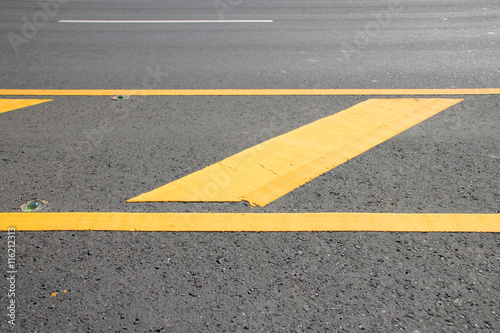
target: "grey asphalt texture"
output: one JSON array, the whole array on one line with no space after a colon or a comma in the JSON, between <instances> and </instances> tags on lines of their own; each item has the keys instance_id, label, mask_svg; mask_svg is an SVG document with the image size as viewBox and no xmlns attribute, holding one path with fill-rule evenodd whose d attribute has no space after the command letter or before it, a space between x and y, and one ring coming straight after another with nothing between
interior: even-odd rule
<instances>
[{"instance_id":1,"label":"grey asphalt texture","mask_svg":"<svg viewBox=\"0 0 500 333\"><path fill-rule=\"evenodd\" d=\"M500 96L459 96L181 96L133 97L115 102L108 96L4 96L0 98L46 98L54 101L0 114L0 212L18 212L21 204L35 197L49 202L45 212L303 212L500 213ZM268 233L217 233L97 232L17 232L16 326L7 324L7 241L5 233L0 247L2 263L0 331L5 332L391 332L493 332L499 330L500 266L498 233L395 233L373 232ZM42 14L38 1L0 1L0 88L73 89L352 88L499 88L500 4L496 1L220 1L72 1L50 2L53 13L32 35L23 35L23 25ZM263 141L372 98L465 98L462 102L367 151L262 208L242 203L128 203L124 201L177 179ZM67 19L161 20L272 19L274 23L154 25L102 25L57 23ZM24 36L26 41L13 47L8 35Z\"/></svg>"}]
</instances>

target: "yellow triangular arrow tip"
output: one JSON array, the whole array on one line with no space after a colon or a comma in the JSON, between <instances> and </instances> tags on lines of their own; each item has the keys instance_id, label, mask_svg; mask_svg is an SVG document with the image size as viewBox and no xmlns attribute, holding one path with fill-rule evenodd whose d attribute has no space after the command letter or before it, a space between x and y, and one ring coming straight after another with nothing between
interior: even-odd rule
<instances>
[{"instance_id":1,"label":"yellow triangular arrow tip","mask_svg":"<svg viewBox=\"0 0 500 333\"><path fill-rule=\"evenodd\" d=\"M245 150L226 159L161 187L128 200L127 202L153 202L157 201L198 202L235 202L246 200L252 205L264 206L309 181L432 116L462 101L462 99L413 99L370 99L333 115L319 120Z\"/></svg>"},{"instance_id":2,"label":"yellow triangular arrow tip","mask_svg":"<svg viewBox=\"0 0 500 333\"><path fill-rule=\"evenodd\" d=\"M0 99L0 113L6 112L26 107L47 102L52 100L50 99Z\"/></svg>"}]
</instances>

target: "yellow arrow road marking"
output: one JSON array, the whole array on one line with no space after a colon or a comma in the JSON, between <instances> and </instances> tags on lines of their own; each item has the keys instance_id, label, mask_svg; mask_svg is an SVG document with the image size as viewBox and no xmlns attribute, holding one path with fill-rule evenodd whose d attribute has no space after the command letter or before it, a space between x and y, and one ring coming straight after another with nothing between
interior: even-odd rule
<instances>
[{"instance_id":1,"label":"yellow arrow road marking","mask_svg":"<svg viewBox=\"0 0 500 333\"><path fill-rule=\"evenodd\" d=\"M6 112L18 109L46 102L51 101L51 99L0 99L0 113Z\"/></svg>"},{"instance_id":2,"label":"yellow arrow road marking","mask_svg":"<svg viewBox=\"0 0 500 333\"><path fill-rule=\"evenodd\" d=\"M426 232L500 232L500 214L402 214L380 213L255 213L119 213L112 212L106 213L99 212L92 213L76 212L78 213L0 213L0 231L7 231L10 227L18 231L86 231L90 230L111 231L166 231L179 232L183 231L218 232L240 232L244 231L251 232L353 231Z\"/></svg>"},{"instance_id":3,"label":"yellow arrow road marking","mask_svg":"<svg viewBox=\"0 0 500 333\"><path fill-rule=\"evenodd\" d=\"M62 89L0 89L0 95L45 96L101 96L124 95L147 96L267 96L300 95L495 95L500 94L500 88L478 88L458 89L454 88L452 89L72 89L68 90Z\"/></svg>"},{"instance_id":4,"label":"yellow arrow road marking","mask_svg":"<svg viewBox=\"0 0 500 333\"><path fill-rule=\"evenodd\" d=\"M264 206L296 188L354 157L445 109L463 100L461 99L370 99L343 111L264 142L226 159L161 187L128 200L130 202L176 201L183 202L235 202L245 200L252 205Z\"/></svg>"}]
</instances>

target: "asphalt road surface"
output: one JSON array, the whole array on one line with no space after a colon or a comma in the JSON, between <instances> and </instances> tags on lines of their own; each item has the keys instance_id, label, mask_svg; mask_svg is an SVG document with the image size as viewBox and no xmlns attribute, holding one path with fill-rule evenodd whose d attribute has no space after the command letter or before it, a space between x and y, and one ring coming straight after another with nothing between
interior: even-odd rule
<instances>
[{"instance_id":1,"label":"asphalt road surface","mask_svg":"<svg viewBox=\"0 0 500 333\"><path fill-rule=\"evenodd\" d=\"M280 232L266 233L164 232L16 232L15 298L8 296L12 281L7 267L8 233L1 234L2 285L0 326L2 332L356 332L491 332L500 330L499 237L494 233ZM376 96L136 96L115 102L108 96L0 96L0 98L40 98L52 101L0 114L0 212L18 212L20 205L35 197L49 202L44 212L171 212L312 213L317 212L498 214L500 209L500 96L490 95L431 96L465 100L352 159L262 208L245 203L125 203L128 199L175 180L268 139L336 113ZM188 89L409 88L500 88L500 4L497 0L375 1L266 1L262 0L166 1L0 1L0 89ZM97 23L93 20L200 20L220 22ZM15 325L9 324L9 300L16 299ZM382 98L425 98L429 96L387 96ZM58 22L62 20L82 20L86 22Z\"/></svg>"}]
</instances>

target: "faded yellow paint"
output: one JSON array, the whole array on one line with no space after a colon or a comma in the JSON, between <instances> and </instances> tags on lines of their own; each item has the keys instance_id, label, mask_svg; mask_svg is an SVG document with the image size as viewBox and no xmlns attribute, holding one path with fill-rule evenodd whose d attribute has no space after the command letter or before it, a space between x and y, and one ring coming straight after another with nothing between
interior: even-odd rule
<instances>
[{"instance_id":1,"label":"faded yellow paint","mask_svg":"<svg viewBox=\"0 0 500 333\"><path fill-rule=\"evenodd\" d=\"M493 95L500 94L500 88L474 88L460 89L454 88L452 89L71 89L67 90L63 89L0 89L0 95L6 95L15 96L19 95L26 96L101 96L124 95L147 96L262 96L295 95L371 95L378 96L383 95L387 96L392 95L396 96L399 95Z\"/></svg>"},{"instance_id":2,"label":"faded yellow paint","mask_svg":"<svg viewBox=\"0 0 500 333\"><path fill-rule=\"evenodd\" d=\"M211 232L296 232L345 231L432 232L500 232L500 214L401 214L379 213L273 213L269 214L249 213L119 213L112 212L106 213L99 212L92 213L76 212L78 213L0 213L0 230L5 231L13 227L18 231L86 231L90 230L101 231L161 231L184 232L190 231Z\"/></svg>"},{"instance_id":3,"label":"faded yellow paint","mask_svg":"<svg viewBox=\"0 0 500 333\"><path fill-rule=\"evenodd\" d=\"M132 198L127 202L148 202L167 201L190 202L235 202L245 200L252 205L264 206L296 188L354 157L445 109L461 101L461 99L370 99L345 110L264 142L196 172L151 191Z\"/></svg>"}]
</instances>

